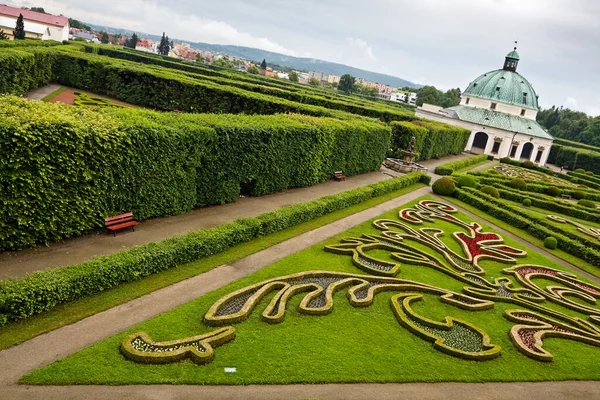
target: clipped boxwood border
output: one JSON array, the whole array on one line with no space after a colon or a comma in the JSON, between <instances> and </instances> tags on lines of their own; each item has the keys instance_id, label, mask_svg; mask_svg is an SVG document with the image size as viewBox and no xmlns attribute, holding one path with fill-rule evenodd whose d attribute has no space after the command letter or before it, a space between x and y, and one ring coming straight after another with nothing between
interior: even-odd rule
<instances>
[{"instance_id":1,"label":"clipped boxwood border","mask_svg":"<svg viewBox=\"0 0 600 400\"><path fill-rule=\"evenodd\" d=\"M80 264L53 270L37 272L19 279L11 279L0 281L0 326L12 320L20 320L53 308L57 305L95 294L123 283L132 281L224 251L234 246L305 222L319 217L420 182L428 182L430 176L417 172L303 203L296 204L263 214L255 218L248 218L175 237L159 242L131 248L116 254L95 258Z\"/></svg>"},{"instance_id":2,"label":"clipped boxwood border","mask_svg":"<svg viewBox=\"0 0 600 400\"><path fill-rule=\"evenodd\" d=\"M465 167L479 163L483 161L488 160L494 157L483 154L443 164L436 167L434 173L440 175L451 175L456 171Z\"/></svg>"}]
</instances>

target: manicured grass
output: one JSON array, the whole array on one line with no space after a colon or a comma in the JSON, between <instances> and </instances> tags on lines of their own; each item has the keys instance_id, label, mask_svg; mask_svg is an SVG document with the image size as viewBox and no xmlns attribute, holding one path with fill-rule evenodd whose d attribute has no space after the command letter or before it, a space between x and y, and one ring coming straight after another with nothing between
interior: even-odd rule
<instances>
[{"instance_id":1,"label":"manicured grass","mask_svg":"<svg viewBox=\"0 0 600 400\"><path fill-rule=\"evenodd\" d=\"M159 289L202 273L220 265L237 260L309 231L419 189L426 186L420 183L387 194L327 215L268 236L263 237L235 246L229 250L186 265L179 266L134 282L123 284L113 289L107 290L99 294L58 306L50 311L20 321L14 322L0 328L0 349L4 349L25 341L44 333L78 321L89 316L124 303Z\"/></svg>"},{"instance_id":2,"label":"manicured grass","mask_svg":"<svg viewBox=\"0 0 600 400\"><path fill-rule=\"evenodd\" d=\"M483 220L487 221L517 236L531 244L547 251L570 264L579 268L595 276L600 278L600 268L589 263L559 249L551 250L544 248L543 241L537 238L525 231L517 228L483 212L476 208L457 199L447 197L446 200L458 205L468 211L479 216Z\"/></svg>"},{"instance_id":3,"label":"manicured grass","mask_svg":"<svg viewBox=\"0 0 600 400\"><path fill-rule=\"evenodd\" d=\"M499 302L491 310L474 312L466 311L441 303L435 296L425 295L423 302L414 304L414 310L425 317L440 321L447 315L472 323L490 335L492 343L502 346L502 356L490 361L478 362L459 359L435 350L430 343L421 339L399 325L390 309L389 300L394 293L383 292L377 295L373 304L366 308L354 308L347 302L345 289L334 294L334 312L325 316L307 316L296 311L303 295L296 295L288 305L285 322L271 325L261 321L259 316L271 297L265 298L249 319L236 325L236 340L215 349L215 361L202 367L187 360L169 365L142 365L127 360L118 351L120 343L130 333L144 331L157 341L177 339L209 332L213 329L202 323L202 317L214 302L233 291L271 278L309 270L325 270L360 274L361 270L353 266L350 256L333 254L323 250L324 246L339 243L342 238L381 233L367 222L305 250L285 258L246 277L112 337L106 339L66 358L25 376L20 382L32 384L142 384L155 383L188 384L233 384L278 383L455 381L470 382L495 381L532 381L578 379L600 379L600 371L597 367L600 348L562 339L544 340L544 348L556 356L552 363L543 363L523 356L512 344L507 333L514 324L502 317L503 310L523 307ZM398 277L458 291L466 285L432 268L403 264ZM526 250L529 256L519 259L520 264L537 264L559 269L567 269L509 238L505 238L506 244ZM459 247L449 233L464 229L437 219L432 223L425 223L417 227L434 227L446 231L441 240L455 250ZM479 263L486 271L485 278L500 277L507 265L487 260ZM575 316L582 315L546 301L543 306ZM378 218L397 219L397 209ZM223 367L237 367L237 373L224 373ZM429 248L410 240L411 245L432 252ZM467 223L472 220L460 212L458 217ZM490 226L482 223L485 232L494 231ZM380 251L377 257L386 257Z\"/></svg>"},{"instance_id":4,"label":"manicured grass","mask_svg":"<svg viewBox=\"0 0 600 400\"><path fill-rule=\"evenodd\" d=\"M478 167L493 162L490 160L484 160L475 164L471 165L465 167L454 171L453 174L458 174L467 172L472 170Z\"/></svg>"},{"instance_id":5,"label":"manicured grass","mask_svg":"<svg viewBox=\"0 0 600 400\"><path fill-rule=\"evenodd\" d=\"M41 101L48 102L62 93L67 90L69 90L69 89L65 87L62 87L41 99Z\"/></svg>"}]
</instances>

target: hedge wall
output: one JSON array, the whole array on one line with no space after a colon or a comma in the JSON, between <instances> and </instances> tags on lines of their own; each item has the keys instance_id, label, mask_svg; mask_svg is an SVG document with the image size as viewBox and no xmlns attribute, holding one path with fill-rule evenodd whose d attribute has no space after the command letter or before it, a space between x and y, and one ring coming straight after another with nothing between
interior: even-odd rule
<instances>
[{"instance_id":1,"label":"hedge wall","mask_svg":"<svg viewBox=\"0 0 600 400\"><path fill-rule=\"evenodd\" d=\"M400 150L405 150L408 146L413 136L415 137L415 152L419 153L418 160L426 160L431 159L437 156L444 156L452 154L459 154L463 152L471 132L462 128L438 122L422 120L414 120L410 122L391 122L392 132L392 142L391 151L387 156L396 157L400 157Z\"/></svg>"},{"instance_id":2,"label":"hedge wall","mask_svg":"<svg viewBox=\"0 0 600 400\"><path fill-rule=\"evenodd\" d=\"M0 326L9 321L23 319L53 308L57 305L94 294L116 286L121 283L128 282L223 251L238 244L294 226L321 216L365 201L371 198L385 194L427 179L427 175L420 173L411 173L406 175L308 202L289 206L252 218L244 219L212 228L191 233L159 242L135 247L113 255L99 257L77 265L53 270L37 272L20 279L0 281Z\"/></svg>"},{"instance_id":3,"label":"hedge wall","mask_svg":"<svg viewBox=\"0 0 600 400\"><path fill-rule=\"evenodd\" d=\"M558 242L558 248L572 255L582 259L596 266L600 265L600 253L597 242L588 239L550 224L547 220L531 216L526 212L513 207L508 203L469 188L457 189L454 194L456 198L478 209L515 227L526 231L538 239L543 240L548 236L552 236L556 238Z\"/></svg>"},{"instance_id":4,"label":"hedge wall","mask_svg":"<svg viewBox=\"0 0 600 400\"><path fill-rule=\"evenodd\" d=\"M436 167L434 172L439 175L451 175L456 171L461 169L487 160L491 157L493 160L493 156L490 156L483 154L474 156L452 162L446 163Z\"/></svg>"},{"instance_id":5,"label":"hedge wall","mask_svg":"<svg viewBox=\"0 0 600 400\"><path fill-rule=\"evenodd\" d=\"M250 195L262 195L295 187L309 186L329 179L336 169L352 175L379 169L389 143L390 131L388 126L357 120L349 121L293 115L260 116L177 114L118 108L91 109L39 102L5 96L0 98L0 196L7 201L0 211L0 249L14 249L52 241L101 227L105 216L130 210L140 219L184 213L196 206L236 201L242 189Z\"/></svg>"},{"instance_id":6,"label":"hedge wall","mask_svg":"<svg viewBox=\"0 0 600 400\"><path fill-rule=\"evenodd\" d=\"M599 152L572 147L567 147L563 146L557 152L555 165L568 166L570 170L582 168L587 171L591 171L596 174L600 174L600 152Z\"/></svg>"},{"instance_id":7,"label":"hedge wall","mask_svg":"<svg viewBox=\"0 0 600 400\"><path fill-rule=\"evenodd\" d=\"M600 152L600 147L595 146L586 144L579 142L569 140L560 138L554 138L554 143L559 145L561 146L579 148L592 151L599 152Z\"/></svg>"},{"instance_id":8,"label":"hedge wall","mask_svg":"<svg viewBox=\"0 0 600 400\"><path fill-rule=\"evenodd\" d=\"M31 90L49 83L53 80L53 75L52 70L54 63L56 53L46 48L37 48L35 52L31 52L20 49L3 49L0 53L0 93L9 94L22 95ZM9 41L0 41L0 44L4 42Z\"/></svg>"},{"instance_id":9,"label":"hedge wall","mask_svg":"<svg viewBox=\"0 0 600 400\"><path fill-rule=\"evenodd\" d=\"M37 47L51 47L63 44L61 42L48 40L44 41L40 40L2 40L0 43L0 48L14 48Z\"/></svg>"}]
</instances>

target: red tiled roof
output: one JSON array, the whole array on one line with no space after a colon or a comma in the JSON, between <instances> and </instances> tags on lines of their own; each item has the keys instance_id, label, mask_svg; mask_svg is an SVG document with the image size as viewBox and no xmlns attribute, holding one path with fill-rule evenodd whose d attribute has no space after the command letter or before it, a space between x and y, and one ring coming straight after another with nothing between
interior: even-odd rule
<instances>
[{"instance_id":1,"label":"red tiled roof","mask_svg":"<svg viewBox=\"0 0 600 400\"><path fill-rule=\"evenodd\" d=\"M0 15L10 16L13 17L18 17L21 13L24 19L29 21L36 22L44 24L57 26L64 27L68 22L68 18L62 16L58 16L36 12L29 10L25 10L20 8L5 6L7 5L0 5Z\"/></svg>"}]
</instances>

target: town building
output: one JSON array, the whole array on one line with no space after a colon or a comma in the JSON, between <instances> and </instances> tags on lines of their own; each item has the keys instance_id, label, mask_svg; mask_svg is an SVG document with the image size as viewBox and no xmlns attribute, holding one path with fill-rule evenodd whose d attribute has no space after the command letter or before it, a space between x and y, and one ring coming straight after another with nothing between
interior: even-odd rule
<instances>
[{"instance_id":1,"label":"town building","mask_svg":"<svg viewBox=\"0 0 600 400\"><path fill-rule=\"evenodd\" d=\"M62 16L58 16L36 12L19 8L4 5L0 5L0 29L4 31L9 37L9 39L13 39L13 32L15 28L17 19L21 13L23 15L24 27L27 39L34 39L63 41L69 39L69 23L68 18Z\"/></svg>"},{"instance_id":2,"label":"town building","mask_svg":"<svg viewBox=\"0 0 600 400\"><path fill-rule=\"evenodd\" d=\"M467 128L472 132L464 151L480 154L484 153L499 158L509 157L516 160L529 160L543 166L547 161L554 138L536 122L536 116L539 110L538 97L533 87L517 70L520 57L515 48L506 56L503 68L485 73L473 81L462 94L460 105L444 109L438 106L425 104L417 109L416 116Z\"/></svg>"},{"instance_id":3,"label":"town building","mask_svg":"<svg viewBox=\"0 0 600 400\"><path fill-rule=\"evenodd\" d=\"M76 38L82 39L89 43L100 43L100 41L97 37L97 36L92 33L87 32L78 30L76 32L75 30L69 35L69 39L78 39Z\"/></svg>"}]
</instances>

